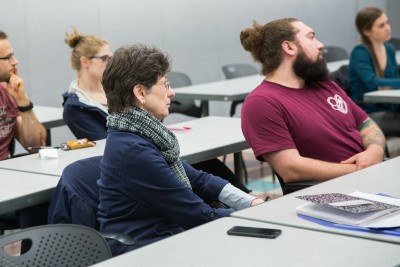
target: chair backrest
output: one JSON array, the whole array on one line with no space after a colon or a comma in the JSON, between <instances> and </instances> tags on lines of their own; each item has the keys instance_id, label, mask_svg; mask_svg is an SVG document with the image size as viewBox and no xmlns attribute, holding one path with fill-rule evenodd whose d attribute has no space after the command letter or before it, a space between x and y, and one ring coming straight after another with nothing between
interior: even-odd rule
<instances>
[{"instance_id":1,"label":"chair backrest","mask_svg":"<svg viewBox=\"0 0 400 267\"><path fill-rule=\"evenodd\" d=\"M313 181L309 181L295 182L285 183L282 177L277 173L273 170L273 175L276 175L276 177L277 177L281 187L283 195L284 195L312 186L317 184L318 183Z\"/></svg>"},{"instance_id":2,"label":"chair backrest","mask_svg":"<svg viewBox=\"0 0 400 267\"><path fill-rule=\"evenodd\" d=\"M197 117L197 118L201 117L201 108L196 105L194 99L178 100L172 99L170 109L169 108L170 113L178 113L193 117ZM168 80L172 88L172 89L192 85L192 83L188 75L184 73L180 72L174 72L172 71L168 73Z\"/></svg>"},{"instance_id":3,"label":"chair backrest","mask_svg":"<svg viewBox=\"0 0 400 267\"><path fill-rule=\"evenodd\" d=\"M50 202L48 213L48 223L53 224L66 223L82 225L96 229L99 229L97 218L97 213L99 201L99 188L96 181L100 178L100 164L101 156L97 156L76 161L65 167Z\"/></svg>"},{"instance_id":4,"label":"chair backrest","mask_svg":"<svg viewBox=\"0 0 400 267\"><path fill-rule=\"evenodd\" d=\"M222 70L224 74L226 79L230 79L237 78L245 76L255 75L259 73L258 69L254 66L249 64L239 63L237 64L230 64L222 66Z\"/></svg>"},{"instance_id":5,"label":"chair backrest","mask_svg":"<svg viewBox=\"0 0 400 267\"><path fill-rule=\"evenodd\" d=\"M348 59L348 54L346 50L344 48L336 46L325 46L323 50L326 62L331 62L335 61Z\"/></svg>"},{"instance_id":6,"label":"chair backrest","mask_svg":"<svg viewBox=\"0 0 400 267\"><path fill-rule=\"evenodd\" d=\"M111 252L105 239L95 230L84 226L67 224L58 224L54 225L46 225L24 229L18 232L14 232L0 237L0 266L15 266L46 267L71 266L77 267L90 266L94 264L105 260L111 258ZM10 255L3 250L6 245L22 240L30 240L31 244L29 250L18 256Z\"/></svg>"},{"instance_id":7,"label":"chair backrest","mask_svg":"<svg viewBox=\"0 0 400 267\"><path fill-rule=\"evenodd\" d=\"M348 83L348 65L342 65L339 69L331 73L330 74L330 78L334 81L345 91L348 96L351 96L351 89Z\"/></svg>"},{"instance_id":8,"label":"chair backrest","mask_svg":"<svg viewBox=\"0 0 400 267\"><path fill-rule=\"evenodd\" d=\"M239 63L235 64L230 64L222 66L222 72L223 72L226 79L232 79L247 76L259 74L259 73L258 69L254 66L249 64L242 63ZM231 117L235 114L236 108L239 104L243 103L243 101L233 101L231 105L230 111L230 115Z\"/></svg>"},{"instance_id":9,"label":"chair backrest","mask_svg":"<svg viewBox=\"0 0 400 267\"><path fill-rule=\"evenodd\" d=\"M396 51L400 51L400 36L399 38L393 37L388 41L392 44ZM398 70L400 76L400 62L396 62L398 63Z\"/></svg>"},{"instance_id":10,"label":"chair backrest","mask_svg":"<svg viewBox=\"0 0 400 267\"><path fill-rule=\"evenodd\" d=\"M172 88L178 88L180 87L192 85L192 83L188 75L184 73L180 72L174 72L172 71L168 73L168 80Z\"/></svg>"},{"instance_id":11,"label":"chair backrest","mask_svg":"<svg viewBox=\"0 0 400 267\"><path fill-rule=\"evenodd\" d=\"M396 51L399 51L400 49L400 38L392 37L389 41L394 47Z\"/></svg>"}]
</instances>

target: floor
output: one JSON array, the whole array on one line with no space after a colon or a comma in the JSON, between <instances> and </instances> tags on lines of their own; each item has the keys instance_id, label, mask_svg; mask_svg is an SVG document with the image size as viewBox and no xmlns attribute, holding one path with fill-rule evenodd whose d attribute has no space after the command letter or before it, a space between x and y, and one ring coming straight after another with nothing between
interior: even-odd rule
<instances>
[{"instance_id":1,"label":"floor","mask_svg":"<svg viewBox=\"0 0 400 267\"><path fill-rule=\"evenodd\" d=\"M262 163L255 159L252 149L249 149L242 152L243 158L244 158L248 175L248 180L246 184L246 187L252 190L252 194L264 199L267 195L274 199L282 196L282 191L280 186L278 180L273 180L272 174L272 170L267 163ZM233 171L233 154L229 154L231 155L227 155L226 163Z\"/></svg>"}]
</instances>

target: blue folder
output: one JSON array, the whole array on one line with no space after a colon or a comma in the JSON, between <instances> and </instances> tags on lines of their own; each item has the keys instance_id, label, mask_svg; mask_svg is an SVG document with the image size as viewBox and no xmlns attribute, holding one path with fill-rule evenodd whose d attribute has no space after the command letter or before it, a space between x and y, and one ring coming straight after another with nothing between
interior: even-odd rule
<instances>
[{"instance_id":1,"label":"blue folder","mask_svg":"<svg viewBox=\"0 0 400 267\"><path fill-rule=\"evenodd\" d=\"M400 236L400 227L394 228L378 228L380 229L374 228L369 228L354 226L339 224L326 221L308 216L300 214L296 215L301 218L321 225L331 227L343 229L347 230L351 230L365 232L380 234L383 234L395 236Z\"/></svg>"}]
</instances>

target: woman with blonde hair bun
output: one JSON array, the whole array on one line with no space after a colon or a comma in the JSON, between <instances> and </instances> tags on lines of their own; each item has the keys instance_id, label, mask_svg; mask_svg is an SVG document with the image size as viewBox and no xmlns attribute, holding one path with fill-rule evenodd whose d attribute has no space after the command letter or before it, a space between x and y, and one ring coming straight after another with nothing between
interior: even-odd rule
<instances>
[{"instance_id":1,"label":"woman with blonde hair bun","mask_svg":"<svg viewBox=\"0 0 400 267\"><path fill-rule=\"evenodd\" d=\"M84 35L73 28L72 32L66 34L65 42L72 50L70 59L72 68L77 72L77 79L71 82L69 89L63 95L64 103L63 101L64 111L63 116L64 120L70 129L77 138L87 138L91 140L95 140L104 139L107 135L106 118L108 115L107 100L101 83L101 79L106 65L112 56L111 48L106 40L94 35Z\"/></svg>"}]
</instances>

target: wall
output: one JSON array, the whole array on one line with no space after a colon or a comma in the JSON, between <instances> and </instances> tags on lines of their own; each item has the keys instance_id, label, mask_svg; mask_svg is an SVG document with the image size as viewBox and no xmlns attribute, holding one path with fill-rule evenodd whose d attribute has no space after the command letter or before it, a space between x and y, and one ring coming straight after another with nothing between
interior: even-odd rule
<instances>
[{"instance_id":1,"label":"wall","mask_svg":"<svg viewBox=\"0 0 400 267\"><path fill-rule=\"evenodd\" d=\"M390 21L392 28L392 36L400 38L400 21L399 17L400 9L400 1L398 0L388 0L387 3L387 14L390 20Z\"/></svg>"},{"instance_id":2,"label":"wall","mask_svg":"<svg viewBox=\"0 0 400 267\"><path fill-rule=\"evenodd\" d=\"M109 41L113 49L130 42L142 42L155 45L169 53L173 60L173 70L187 72L195 84L224 79L220 67L226 63L243 62L252 63L250 55L242 49L239 40L239 34L242 29L251 26L253 20L265 23L273 19L284 17L297 17L316 30L318 39L327 45L337 45L345 47L349 52L358 39L354 25L354 15L362 5L371 5L386 8L386 1L376 0L284 0L277 1L257 0L246 1L242 0L185 0L137 0L133 1L123 0L34 0L3 0L0 12L0 27L8 33L19 62L20 74L25 80L30 97L35 105L61 106L61 94L67 89L70 82L75 76L69 64L70 49L64 42L65 33L74 26L83 33L100 35ZM228 103L212 103L210 108L211 114L228 115ZM65 128L55 135L65 139Z\"/></svg>"}]
</instances>

